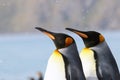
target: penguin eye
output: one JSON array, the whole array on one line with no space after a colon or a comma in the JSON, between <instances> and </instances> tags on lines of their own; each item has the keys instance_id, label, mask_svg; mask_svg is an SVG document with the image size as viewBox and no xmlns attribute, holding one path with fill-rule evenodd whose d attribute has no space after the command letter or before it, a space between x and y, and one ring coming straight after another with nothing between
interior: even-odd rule
<instances>
[{"instance_id":1,"label":"penguin eye","mask_svg":"<svg viewBox=\"0 0 120 80\"><path fill-rule=\"evenodd\" d=\"M105 40L103 36L101 35L99 35L99 41L102 42Z\"/></svg>"},{"instance_id":2,"label":"penguin eye","mask_svg":"<svg viewBox=\"0 0 120 80\"><path fill-rule=\"evenodd\" d=\"M72 44L73 43L73 39L71 37L67 37L65 40L65 47L66 47Z\"/></svg>"}]
</instances>

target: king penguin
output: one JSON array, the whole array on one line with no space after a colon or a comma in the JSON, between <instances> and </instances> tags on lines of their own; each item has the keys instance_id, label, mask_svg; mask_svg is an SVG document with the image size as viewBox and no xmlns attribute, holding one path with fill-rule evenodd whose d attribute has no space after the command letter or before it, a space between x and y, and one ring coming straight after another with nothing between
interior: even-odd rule
<instances>
[{"instance_id":1,"label":"king penguin","mask_svg":"<svg viewBox=\"0 0 120 80\"><path fill-rule=\"evenodd\" d=\"M113 56L111 51L105 40L104 36L98 32L94 31L81 31L69 28L66 28L66 29L75 33L79 35L82 39L84 43L86 48L82 50L83 51L79 54L84 54L85 51L86 53L86 49L88 50L87 55L91 55L92 52L94 54L92 54L95 60L95 64L96 74L98 78L98 80L120 80L120 76L118 67L116 62L114 56ZM82 66L83 64L83 68L85 64L83 62ZM91 63L88 64L92 65ZM92 71L92 68L91 69Z\"/></svg>"},{"instance_id":2,"label":"king penguin","mask_svg":"<svg viewBox=\"0 0 120 80\"><path fill-rule=\"evenodd\" d=\"M47 68L45 74L44 80L86 80L84 75L81 61L79 57L79 55L77 49L76 44L73 38L70 36L66 34L62 33L57 33L51 32L42 28L38 27L35 28L37 29L44 33L51 38L54 43L56 47L56 50L53 52L48 61Z\"/></svg>"}]
</instances>

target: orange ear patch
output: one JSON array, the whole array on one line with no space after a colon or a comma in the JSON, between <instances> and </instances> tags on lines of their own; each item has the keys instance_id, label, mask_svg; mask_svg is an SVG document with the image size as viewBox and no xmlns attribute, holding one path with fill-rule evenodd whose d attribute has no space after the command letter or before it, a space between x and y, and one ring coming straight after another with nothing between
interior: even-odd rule
<instances>
[{"instance_id":1,"label":"orange ear patch","mask_svg":"<svg viewBox=\"0 0 120 80\"><path fill-rule=\"evenodd\" d=\"M54 40L55 38L53 35L47 32L43 32L50 37L50 38Z\"/></svg>"},{"instance_id":2,"label":"orange ear patch","mask_svg":"<svg viewBox=\"0 0 120 80\"><path fill-rule=\"evenodd\" d=\"M66 47L72 44L73 43L73 39L69 37L68 36L65 40L65 45Z\"/></svg>"},{"instance_id":3,"label":"orange ear patch","mask_svg":"<svg viewBox=\"0 0 120 80\"><path fill-rule=\"evenodd\" d=\"M88 36L86 34L78 32L74 32L83 38L88 38Z\"/></svg>"},{"instance_id":4,"label":"orange ear patch","mask_svg":"<svg viewBox=\"0 0 120 80\"><path fill-rule=\"evenodd\" d=\"M103 36L101 35L99 35L99 41L102 42L105 40Z\"/></svg>"}]
</instances>

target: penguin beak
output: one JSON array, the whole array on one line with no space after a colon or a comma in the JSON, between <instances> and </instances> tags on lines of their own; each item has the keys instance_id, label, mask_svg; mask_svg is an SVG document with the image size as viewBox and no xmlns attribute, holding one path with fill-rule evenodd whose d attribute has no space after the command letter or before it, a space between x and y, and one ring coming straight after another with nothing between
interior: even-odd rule
<instances>
[{"instance_id":1,"label":"penguin beak","mask_svg":"<svg viewBox=\"0 0 120 80\"><path fill-rule=\"evenodd\" d=\"M34 28L42 32L48 36L53 40L55 39L54 35L52 34L55 34L51 32L39 27L36 27Z\"/></svg>"},{"instance_id":2,"label":"penguin beak","mask_svg":"<svg viewBox=\"0 0 120 80\"><path fill-rule=\"evenodd\" d=\"M81 37L84 38L88 38L88 34L87 36L86 32L80 31L70 28L65 28L65 29L73 32L77 34Z\"/></svg>"}]
</instances>

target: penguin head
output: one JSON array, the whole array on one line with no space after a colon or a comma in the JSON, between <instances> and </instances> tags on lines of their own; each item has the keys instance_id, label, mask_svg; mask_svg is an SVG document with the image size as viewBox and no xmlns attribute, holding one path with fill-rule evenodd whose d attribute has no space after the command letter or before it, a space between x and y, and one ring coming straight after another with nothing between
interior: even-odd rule
<instances>
[{"instance_id":1,"label":"penguin head","mask_svg":"<svg viewBox=\"0 0 120 80\"><path fill-rule=\"evenodd\" d=\"M84 43L86 47L93 47L105 41L104 37L102 36L103 35L95 31L81 31L70 28L66 28L66 29L75 33L80 36L83 40Z\"/></svg>"},{"instance_id":2,"label":"penguin head","mask_svg":"<svg viewBox=\"0 0 120 80\"><path fill-rule=\"evenodd\" d=\"M59 49L67 47L74 43L75 43L74 39L70 36L63 33L57 33L51 32L42 28L38 27L35 28L37 29L45 34L52 39L57 49Z\"/></svg>"}]
</instances>

